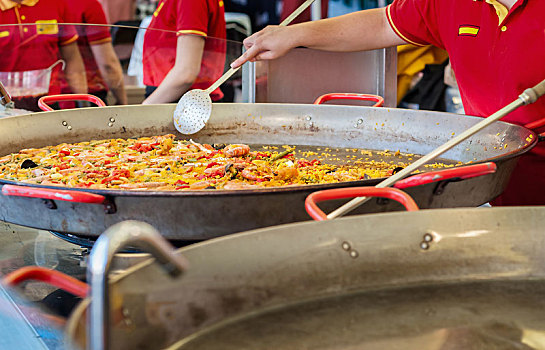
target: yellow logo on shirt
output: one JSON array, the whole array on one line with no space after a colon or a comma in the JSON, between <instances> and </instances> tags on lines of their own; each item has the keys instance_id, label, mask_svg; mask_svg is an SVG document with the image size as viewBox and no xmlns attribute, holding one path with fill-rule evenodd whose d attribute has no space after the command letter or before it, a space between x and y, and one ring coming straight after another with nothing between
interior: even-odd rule
<instances>
[{"instance_id":1,"label":"yellow logo on shirt","mask_svg":"<svg viewBox=\"0 0 545 350\"><path fill-rule=\"evenodd\" d=\"M37 20L36 22L36 26L37 34L51 35L58 34L59 31L57 23L57 20Z\"/></svg>"},{"instance_id":2,"label":"yellow logo on shirt","mask_svg":"<svg viewBox=\"0 0 545 350\"><path fill-rule=\"evenodd\" d=\"M465 25L467 26L460 26L458 35L461 36L477 36L478 33L480 28L476 26L471 26Z\"/></svg>"},{"instance_id":3,"label":"yellow logo on shirt","mask_svg":"<svg viewBox=\"0 0 545 350\"><path fill-rule=\"evenodd\" d=\"M4 31L0 32L0 38L4 38L9 36L10 34L10 32L8 31Z\"/></svg>"}]
</instances>

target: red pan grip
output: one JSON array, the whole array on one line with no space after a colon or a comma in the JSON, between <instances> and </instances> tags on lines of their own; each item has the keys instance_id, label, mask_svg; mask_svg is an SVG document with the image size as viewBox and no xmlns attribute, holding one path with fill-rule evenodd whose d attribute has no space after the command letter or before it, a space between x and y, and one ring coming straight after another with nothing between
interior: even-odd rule
<instances>
[{"instance_id":1,"label":"red pan grip","mask_svg":"<svg viewBox=\"0 0 545 350\"><path fill-rule=\"evenodd\" d=\"M38 101L38 107L44 111L54 111L48 104L52 103L68 101L86 101L94 103L100 107L105 107L106 105L101 99L93 95L85 94L65 94L61 95L54 95L41 97Z\"/></svg>"},{"instance_id":2,"label":"red pan grip","mask_svg":"<svg viewBox=\"0 0 545 350\"><path fill-rule=\"evenodd\" d=\"M71 202L95 204L103 204L106 198L101 195L80 191L62 190L43 188L39 188L14 185L4 185L2 188L2 194L8 196L28 197L55 200L59 200Z\"/></svg>"},{"instance_id":3,"label":"red pan grip","mask_svg":"<svg viewBox=\"0 0 545 350\"><path fill-rule=\"evenodd\" d=\"M328 101L333 100L353 100L368 101L377 102L371 107L381 107L384 103L384 98L380 96L376 95L365 94L351 93L329 93L331 94L326 94L319 97L315 100L314 104L322 104Z\"/></svg>"},{"instance_id":4,"label":"red pan grip","mask_svg":"<svg viewBox=\"0 0 545 350\"><path fill-rule=\"evenodd\" d=\"M402 191L397 189L391 188L361 187L355 187L351 188L343 188L319 191L312 193L306 198L305 205L307 213L315 220L320 221L327 220L327 215L322 210L318 208L317 203L324 201L338 199L360 197L379 197L388 198L399 202L404 205L407 211L415 211L419 209L416 203L409 195Z\"/></svg>"},{"instance_id":5,"label":"red pan grip","mask_svg":"<svg viewBox=\"0 0 545 350\"><path fill-rule=\"evenodd\" d=\"M26 266L10 273L3 278L3 283L9 286L14 286L28 280L36 280L47 283L80 297L85 298L89 291L89 286L85 283L58 271L36 266Z\"/></svg>"},{"instance_id":6,"label":"red pan grip","mask_svg":"<svg viewBox=\"0 0 545 350\"><path fill-rule=\"evenodd\" d=\"M438 171L422 173L410 177L396 182L393 187L400 189L403 189L420 185L452 179L459 179L461 180L484 175L495 173L497 168L495 163L491 162L486 163L467 166L459 167Z\"/></svg>"}]
</instances>

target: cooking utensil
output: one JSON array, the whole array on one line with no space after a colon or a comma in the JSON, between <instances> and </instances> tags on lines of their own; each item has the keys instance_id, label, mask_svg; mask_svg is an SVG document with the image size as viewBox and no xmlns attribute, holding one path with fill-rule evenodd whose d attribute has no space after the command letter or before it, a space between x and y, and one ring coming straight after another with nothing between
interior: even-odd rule
<instances>
[{"instance_id":1,"label":"cooking utensil","mask_svg":"<svg viewBox=\"0 0 545 350\"><path fill-rule=\"evenodd\" d=\"M231 68L221 77L206 90L194 89L187 92L181 97L174 112L174 125L179 132L186 135L195 133L204 128L212 113L212 101L209 95L241 68L239 67L236 68ZM316 0L307 0L283 21L278 26L286 26L290 23L313 3Z\"/></svg>"},{"instance_id":2,"label":"cooking utensil","mask_svg":"<svg viewBox=\"0 0 545 350\"><path fill-rule=\"evenodd\" d=\"M0 105L5 106L6 106L12 102L11 97L7 90L5 88L1 81L0 82Z\"/></svg>"},{"instance_id":3,"label":"cooking utensil","mask_svg":"<svg viewBox=\"0 0 545 350\"><path fill-rule=\"evenodd\" d=\"M536 102L539 98L545 94L545 79L532 88L527 89L514 101L470 128L413 163L402 170L381 182L375 186L381 188L390 186L420 167L444 153L474 134L522 106ZM349 212L368 200L363 197L352 199L349 203L348 203L337 209L328 215L328 219L333 219Z\"/></svg>"},{"instance_id":4,"label":"cooking utensil","mask_svg":"<svg viewBox=\"0 0 545 350\"><path fill-rule=\"evenodd\" d=\"M511 348L524 341L531 330L541 333L545 326L542 315L545 278L543 226L545 222L545 207L498 207L427 210L346 217L322 222L308 222L267 228L216 239L182 248L176 253L187 258L191 265L181 278L174 280L163 273L158 265L149 261L110 279L110 295L115 296L116 304L109 312L120 317L111 323L112 349L152 348L199 349L359 349ZM94 301L87 297L73 312L67 326L68 337L82 346L88 333L85 312Z\"/></svg>"},{"instance_id":5,"label":"cooking utensil","mask_svg":"<svg viewBox=\"0 0 545 350\"><path fill-rule=\"evenodd\" d=\"M170 192L74 189L28 184L15 181L0 180L0 185L17 185L28 192L37 189L49 191L51 196L38 195L34 198L0 195L0 216L4 221L91 238L96 237L113 224L126 220L138 220L150 223L169 240L200 240L261 227L310 220L304 209L304 200L310 193L320 190L352 186L375 186L382 178L343 183L232 191L208 190L189 192ZM388 162L399 160L393 155L396 150L416 155L428 153L451 138L453 132L460 133L478 122L480 118L428 111L331 105L257 104L221 104L215 104L213 115L206 128L193 137L201 143L236 143L280 145L313 146L316 152L329 153L329 160L341 154L361 154L351 148L389 150L389 157L379 156ZM17 152L22 148L41 147L64 142L79 142L109 138L131 138L172 133L179 135L172 124L173 105L133 105L48 112L39 115L0 119L0 155ZM537 142L535 133L521 126L498 122L449 151L443 156L455 163L494 161L497 165L497 173L452 183L431 183L406 189L421 208L434 208L464 206L477 206L493 199L503 191L520 155L532 148ZM402 210L394 201L369 201L353 213L365 213ZM320 206L327 213L342 205L342 201L332 201ZM76 199L74 192L86 197ZM58 190L69 191L58 196Z\"/></svg>"}]
</instances>

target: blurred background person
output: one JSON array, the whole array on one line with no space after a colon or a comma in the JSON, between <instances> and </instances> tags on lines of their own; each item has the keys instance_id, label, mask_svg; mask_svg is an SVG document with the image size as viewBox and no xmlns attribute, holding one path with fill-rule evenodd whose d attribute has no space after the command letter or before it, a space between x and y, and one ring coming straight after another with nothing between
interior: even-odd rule
<instances>
[{"instance_id":1,"label":"blurred background person","mask_svg":"<svg viewBox=\"0 0 545 350\"><path fill-rule=\"evenodd\" d=\"M75 27L68 25L57 25L61 23L71 23L76 22L64 0L0 0L0 24L20 24L20 26L2 27L0 31L0 70L6 72L21 72L34 70L47 69L60 59L64 60L66 64L64 74L71 92L76 93L87 93L87 86L84 65L76 42L78 37ZM57 65L52 70L48 94L60 94L60 79L61 65ZM16 107L37 111L37 99L25 106L17 106L16 100Z\"/></svg>"},{"instance_id":2,"label":"blurred background person","mask_svg":"<svg viewBox=\"0 0 545 350\"><path fill-rule=\"evenodd\" d=\"M144 72L144 82L146 86L146 99L142 104L152 104L177 102L184 93L191 89L206 89L223 74L225 63L225 46L226 28L223 1L213 0L162 0L158 5L144 38L143 60ZM210 94L213 101L218 101L224 96L219 88Z\"/></svg>"},{"instance_id":3,"label":"blurred background person","mask_svg":"<svg viewBox=\"0 0 545 350\"><path fill-rule=\"evenodd\" d=\"M119 105L127 104L127 98L124 84L123 71L121 65L112 45L109 26L76 26L79 37L77 43L85 65L88 89L89 93L94 95L106 102L109 89L112 93L116 104ZM107 24L106 17L101 5L97 0L78 0L70 3L70 10L75 18L76 23L83 23L103 25ZM69 86L63 86L63 93L70 93Z\"/></svg>"}]
</instances>

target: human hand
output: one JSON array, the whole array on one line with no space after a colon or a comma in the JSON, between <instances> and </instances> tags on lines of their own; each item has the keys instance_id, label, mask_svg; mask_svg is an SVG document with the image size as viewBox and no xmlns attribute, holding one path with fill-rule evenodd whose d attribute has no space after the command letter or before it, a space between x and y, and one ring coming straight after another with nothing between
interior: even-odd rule
<instances>
[{"instance_id":1,"label":"human hand","mask_svg":"<svg viewBox=\"0 0 545 350\"><path fill-rule=\"evenodd\" d=\"M245 39L243 43L247 51L230 65L233 68L237 68L249 61L253 62L261 60L268 60L278 58L284 55L292 49L297 46L294 33L294 27L278 26L269 26L262 30Z\"/></svg>"}]
</instances>

